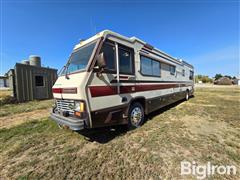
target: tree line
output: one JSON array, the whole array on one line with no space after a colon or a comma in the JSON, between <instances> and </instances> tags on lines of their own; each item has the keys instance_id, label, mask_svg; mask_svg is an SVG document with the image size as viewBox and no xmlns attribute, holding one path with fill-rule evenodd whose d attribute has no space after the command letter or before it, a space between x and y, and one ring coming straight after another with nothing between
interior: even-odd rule
<instances>
[{"instance_id":1,"label":"tree line","mask_svg":"<svg viewBox=\"0 0 240 180\"><path fill-rule=\"evenodd\" d=\"M234 76L224 75L220 74L216 74L213 78L208 77L210 76L202 75L196 75L195 78L195 82L197 82L201 81L203 83L213 83L214 80L217 80L223 77L227 77L231 80L233 80L237 78Z\"/></svg>"}]
</instances>

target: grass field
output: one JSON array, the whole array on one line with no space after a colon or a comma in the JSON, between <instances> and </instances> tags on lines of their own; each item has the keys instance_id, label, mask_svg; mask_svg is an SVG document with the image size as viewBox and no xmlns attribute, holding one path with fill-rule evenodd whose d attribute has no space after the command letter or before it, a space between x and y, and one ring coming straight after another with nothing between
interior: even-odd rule
<instances>
[{"instance_id":1,"label":"grass field","mask_svg":"<svg viewBox=\"0 0 240 180\"><path fill-rule=\"evenodd\" d=\"M11 90L0 90L0 98L7 97L5 96L9 96L13 93L12 92Z\"/></svg>"},{"instance_id":2,"label":"grass field","mask_svg":"<svg viewBox=\"0 0 240 180\"><path fill-rule=\"evenodd\" d=\"M141 127L132 131L120 130L114 130L109 128L80 132L80 133L59 129L56 124L47 118L47 113L42 116L41 121L35 120L23 123L19 125L0 129L0 156L1 160L0 167L0 172L2 179L33 179L37 178L52 179L64 179L68 178L81 179L97 178L106 179L194 179L194 176L180 176L180 162L184 160L195 161L200 164L206 164L209 160L212 164L221 165L235 165L237 168L237 175L233 176L212 176L216 179L240 179L240 98L240 89L236 87L227 88L207 87L196 89L195 97L186 102L177 103L152 114L148 118L150 119ZM15 111L17 113L26 110L20 106L29 107L24 104L1 108L1 114L6 118L13 115L3 112L9 112L13 109L20 109ZM29 111L33 112L37 111L35 106L31 102ZM49 104L43 107L47 109L50 107L50 103L46 103Z\"/></svg>"},{"instance_id":3,"label":"grass field","mask_svg":"<svg viewBox=\"0 0 240 180\"><path fill-rule=\"evenodd\" d=\"M5 105L1 106L0 113L0 117L2 117L17 114L26 112L30 112L35 110L44 109L49 109L53 104L53 100L45 100L41 101L31 101L26 103L12 104L3 104Z\"/></svg>"}]
</instances>

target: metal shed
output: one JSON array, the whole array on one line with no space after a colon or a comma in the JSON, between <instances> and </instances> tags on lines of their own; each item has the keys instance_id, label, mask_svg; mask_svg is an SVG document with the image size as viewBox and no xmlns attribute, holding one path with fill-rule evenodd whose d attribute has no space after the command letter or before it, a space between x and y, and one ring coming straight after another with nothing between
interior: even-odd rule
<instances>
[{"instance_id":1,"label":"metal shed","mask_svg":"<svg viewBox=\"0 0 240 180\"><path fill-rule=\"evenodd\" d=\"M16 63L14 69L9 71L8 74L9 79L11 77L10 85L13 89L13 93L16 98L19 102L29 101L33 100L48 99L52 98L52 87L54 84L57 78L57 69L54 69L46 67L41 67L41 60L39 56L30 56L30 63L26 63L26 61L23 63Z\"/></svg>"}]
</instances>

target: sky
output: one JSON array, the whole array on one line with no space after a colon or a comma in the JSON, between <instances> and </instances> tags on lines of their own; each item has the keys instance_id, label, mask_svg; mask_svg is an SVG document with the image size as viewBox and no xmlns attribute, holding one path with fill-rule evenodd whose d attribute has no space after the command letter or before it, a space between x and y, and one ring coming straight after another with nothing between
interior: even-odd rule
<instances>
[{"instance_id":1,"label":"sky","mask_svg":"<svg viewBox=\"0 0 240 180\"><path fill-rule=\"evenodd\" d=\"M108 29L129 37L135 36L163 51L175 57L180 58L195 66L195 74L207 75L213 77L217 72L225 75L238 76L240 67L239 63L240 55L239 49L240 47L240 28L239 24L240 10L240 5L239 1L229 0L210 1L170 0L157 1L152 0L146 1L143 0L129 1L112 0L114 1L100 0L89 1L65 0L1 0L1 21L0 74L3 74L11 68L13 68L16 62L20 62L24 59L28 59L29 55L35 54L41 56L43 65L59 69L65 64L74 46L81 39L86 39L103 30Z\"/></svg>"}]
</instances>

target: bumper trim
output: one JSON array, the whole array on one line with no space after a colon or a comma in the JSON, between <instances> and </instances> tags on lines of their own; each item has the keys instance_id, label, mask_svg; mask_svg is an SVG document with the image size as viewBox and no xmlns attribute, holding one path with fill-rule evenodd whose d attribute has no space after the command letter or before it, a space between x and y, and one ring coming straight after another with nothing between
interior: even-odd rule
<instances>
[{"instance_id":1,"label":"bumper trim","mask_svg":"<svg viewBox=\"0 0 240 180\"><path fill-rule=\"evenodd\" d=\"M51 113L50 116L50 118L59 124L68 126L71 129L75 131L84 129L84 123L85 119L81 119L71 118L64 117L54 113Z\"/></svg>"}]
</instances>

